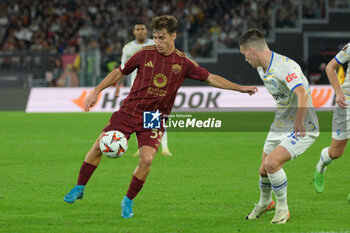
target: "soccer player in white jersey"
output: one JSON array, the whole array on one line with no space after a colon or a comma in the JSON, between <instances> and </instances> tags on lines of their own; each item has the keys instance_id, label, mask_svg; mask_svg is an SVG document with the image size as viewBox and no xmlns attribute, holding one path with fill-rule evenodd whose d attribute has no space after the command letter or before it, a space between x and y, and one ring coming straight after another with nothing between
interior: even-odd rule
<instances>
[{"instance_id":1,"label":"soccer player in white jersey","mask_svg":"<svg viewBox=\"0 0 350 233\"><path fill-rule=\"evenodd\" d=\"M153 40L152 39L148 39L147 36L148 31L146 25L142 22L136 22L134 25L133 33L135 37L135 40L131 41L125 45L124 46L122 52L121 64L125 64L128 60L135 52L139 50L144 46L153 45L155 44ZM172 153L169 151L167 139L167 133L168 132L164 131L164 134L161 140L162 150L161 154L165 156L172 156ZM126 82L127 80L127 86L132 86L136 77L137 73L137 69L130 74L130 77L127 77ZM119 94L119 90L120 86L118 83L116 90L116 96L120 95ZM139 150L137 150L133 155L134 157L139 156Z\"/></svg>"},{"instance_id":2,"label":"soccer player in white jersey","mask_svg":"<svg viewBox=\"0 0 350 233\"><path fill-rule=\"evenodd\" d=\"M335 92L336 98L336 106L333 114L332 133L332 137L331 146L324 148L321 152L320 160L319 161L314 172L314 178L313 182L315 191L318 193L322 193L324 190L324 177L326 168L333 160L338 158L342 156L344 152L347 142L350 137L350 106L349 108L350 100L350 68L348 67L345 80L341 86L337 78L337 70L339 66L344 64L348 62L349 66L350 56L350 42L327 64L326 71L329 80ZM350 202L350 193L348 199Z\"/></svg>"},{"instance_id":3,"label":"soccer player in white jersey","mask_svg":"<svg viewBox=\"0 0 350 233\"><path fill-rule=\"evenodd\" d=\"M314 143L319 134L318 120L315 112L312 103L308 81L302 72L300 67L297 63L285 56L281 55L269 50L263 35L259 29L250 29L240 37L240 49L246 60L253 68L256 68L266 88L274 98L276 103L276 109L274 122L272 124L264 145L261 165L259 170L260 178L259 182L260 192L260 199L253 210L246 217L247 220L256 219L260 217L263 213L276 207L276 211L271 223L276 224L282 224L287 222L290 217L289 209L287 203L287 177L283 167L285 163L301 154ZM272 190L276 198L276 205L272 198Z\"/></svg>"},{"instance_id":4,"label":"soccer player in white jersey","mask_svg":"<svg viewBox=\"0 0 350 233\"><path fill-rule=\"evenodd\" d=\"M134 26L133 33L135 37L135 40L128 42L123 48L122 53L121 64L125 64L128 59L137 51L141 49L144 46L153 45L155 44L153 40L152 39L148 39L147 36L148 31L144 23L140 22L136 22ZM128 85L126 86L132 86L136 77L137 71L136 69L130 76L131 76L131 78L126 80Z\"/></svg>"}]
</instances>

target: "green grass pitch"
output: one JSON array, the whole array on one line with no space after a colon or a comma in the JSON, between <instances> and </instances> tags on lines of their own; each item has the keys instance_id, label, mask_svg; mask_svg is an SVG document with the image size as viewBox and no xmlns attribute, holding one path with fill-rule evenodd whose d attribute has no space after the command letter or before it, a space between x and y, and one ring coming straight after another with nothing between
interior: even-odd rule
<instances>
[{"instance_id":1,"label":"green grass pitch","mask_svg":"<svg viewBox=\"0 0 350 233\"><path fill-rule=\"evenodd\" d=\"M127 154L116 160L104 158L92 177L85 190L84 199L72 204L63 203L63 196L75 185L79 170L86 153L110 117L109 113L45 114L29 114L18 112L0 112L0 232L176 232L350 232L350 203L346 200L350 190L350 165L349 148L345 151L345 155L328 167L325 192L321 195L314 192L312 185L313 172L321 150L331 142L331 132L322 132L316 143L297 159L286 164L285 168L288 178L288 197L291 219L286 225L270 225L273 213L266 214L256 221L247 221L243 219L259 199L258 174L262 148L267 132L250 130L246 132L169 132L168 139L174 157L164 157L159 154L155 158L151 172L142 190L134 201L134 218L123 220L120 215L120 202L125 194L138 159L131 156L136 149L135 137L131 137ZM250 124L249 119L262 122L268 131L274 113L237 113L233 123L239 125ZM331 125L331 112L319 112L320 125Z\"/></svg>"}]
</instances>

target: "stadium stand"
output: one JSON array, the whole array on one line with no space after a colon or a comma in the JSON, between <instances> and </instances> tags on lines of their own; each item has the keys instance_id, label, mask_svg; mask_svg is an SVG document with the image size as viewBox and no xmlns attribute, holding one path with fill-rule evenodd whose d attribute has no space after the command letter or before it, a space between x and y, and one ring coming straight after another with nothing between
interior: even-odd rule
<instances>
[{"instance_id":1,"label":"stadium stand","mask_svg":"<svg viewBox=\"0 0 350 233\"><path fill-rule=\"evenodd\" d=\"M329 9L340 9L346 12L350 11L349 1L343 0L276 0L272 1L264 0L257 1L251 0L187 0L162 1L150 0L105 0L101 1L93 0L55 0L51 1L35 0L5 0L0 2L0 68L5 71L20 69L29 73L27 86L71 86L73 82L65 82L67 72L72 76L78 76L80 86L90 86L95 84L115 65L119 63L122 45L133 39L130 26L137 20L141 20L147 24L151 22L152 17L163 14L173 14L179 21L179 31L176 45L178 49L185 51L201 63L216 63L222 53L238 53L238 40L240 36L247 28L256 27L262 29L269 42L278 42L279 34L294 32L301 36L304 32L303 21L318 24L329 19Z\"/></svg>"}]
</instances>

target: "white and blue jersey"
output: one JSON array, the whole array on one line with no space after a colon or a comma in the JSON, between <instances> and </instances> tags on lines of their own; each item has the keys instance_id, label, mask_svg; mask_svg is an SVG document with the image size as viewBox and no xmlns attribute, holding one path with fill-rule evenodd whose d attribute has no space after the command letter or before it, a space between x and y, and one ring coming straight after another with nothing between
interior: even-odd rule
<instances>
[{"instance_id":1,"label":"white and blue jersey","mask_svg":"<svg viewBox=\"0 0 350 233\"><path fill-rule=\"evenodd\" d=\"M344 48L335 56L335 60L340 64L343 65L348 62L348 67L346 72L346 76L344 82L341 86L344 93L349 100L350 98L350 68L349 64L350 58L350 43L349 43L344 46Z\"/></svg>"},{"instance_id":2,"label":"white and blue jersey","mask_svg":"<svg viewBox=\"0 0 350 233\"><path fill-rule=\"evenodd\" d=\"M128 60L135 52L139 50L144 46L154 45L155 44L153 40L151 39L146 39L145 43L144 44L140 44L135 40L132 41L128 43L123 47L122 54L121 63L124 64L128 61ZM130 74L131 79L130 83L129 80L127 83L131 85L129 86L132 86L136 77L137 73L137 69Z\"/></svg>"},{"instance_id":3,"label":"white and blue jersey","mask_svg":"<svg viewBox=\"0 0 350 233\"><path fill-rule=\"evenodd\" d=\"M335 60L342 65L348 62L348 66L345 79L341 87L346 97L346 103L349 105L345 109L341 108L337 103L334 111L332 125L332 138L339 140L344 140L350 138L350 70L349 66L350 56L350 42L344 46L344 48L335 56Z\"/></svg>"},{"instance_id":4,"label":"white and blue jersey","mask_svg":"<svg viewBox=\"0 0 350 233\"><path fill-rule=\"evenodd\" d=\"M296 62L285 56L272 52L271 60L268 68L265 73L262 67L257 68L259 74L266 88L273 97L276 103L276 113L274 122L271 126L271 131L279 131L284 132L293 130L294 126L294 122L298 109L298 100L297 95L293 92L296 87L303 86L309 95L309 105L307 114L304 123L307 131L318 131L318 120L313 106L309 84L300 67Z\"/></svg>"}]
</instances>

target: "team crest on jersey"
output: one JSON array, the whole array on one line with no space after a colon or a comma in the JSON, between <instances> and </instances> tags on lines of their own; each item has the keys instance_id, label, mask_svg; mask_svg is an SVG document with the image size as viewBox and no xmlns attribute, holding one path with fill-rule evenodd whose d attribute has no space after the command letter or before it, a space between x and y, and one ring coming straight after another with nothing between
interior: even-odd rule
<instances>
[{"instance_id":1,"label":"team crest on jersey","mask_svg":"<svg viewBox=\"0 0 350 233\"><path fill-rule=\"evenodd\" d=\"M153 82L156 87L161 88L165 86L166 86L167 82L167 78L164 74L160 73L156 75L155 75L153 79Z\"/></svg>"},{"instance_id":2,"label":"team crest on jersey","mask_svg":"<svg viewBox=\"0 0 350 233\"><path fill-rule=\"evenodd\" d=\"M175 73L173 74L178 74L181 70L182 67L178 64L176 64L172 66L172 71Z\"/></svg>"},{"instance_id":3,"label":"team crest on jersey","mask_svg":"<svg viewBox=\"0 0 350 233\"><path fill-rule=\"evenodd\" d=\"M348 44L344 46L342 50L342 51L346 51L348 47Z\"/></svg>"},{"instance_id":4,"label":"team crest on jersey","mask_svg":"<svg viewBox=\"0 0 350 233\"><path fill-rule=\"evenodd\" d=\"M338 130L336 132L339 137L341 133L340 129L336 129Z\"/></svg>"}]
</instances>

